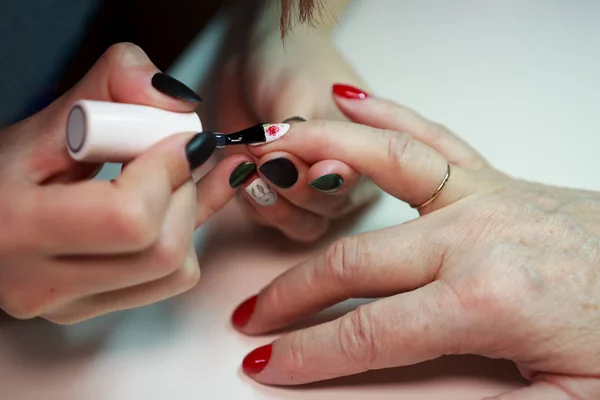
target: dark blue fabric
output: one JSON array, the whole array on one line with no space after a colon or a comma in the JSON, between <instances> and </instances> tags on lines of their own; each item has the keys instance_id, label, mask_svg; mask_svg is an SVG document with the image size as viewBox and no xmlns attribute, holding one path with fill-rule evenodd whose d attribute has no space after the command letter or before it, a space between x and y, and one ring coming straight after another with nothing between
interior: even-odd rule
<instances>
[{"instance_id":1,"label":"dark blue fabric","mask_svg":"<svg viewBox=\"0 0 600 400\"><path fill-rule=\"evenodd\" d=\"M98 10L101 0L0 0L0 127L13 123L41 109L54 99L56 95L55 87L57 78L83 39L87 24Z\"/></svg>"}]
</instances>

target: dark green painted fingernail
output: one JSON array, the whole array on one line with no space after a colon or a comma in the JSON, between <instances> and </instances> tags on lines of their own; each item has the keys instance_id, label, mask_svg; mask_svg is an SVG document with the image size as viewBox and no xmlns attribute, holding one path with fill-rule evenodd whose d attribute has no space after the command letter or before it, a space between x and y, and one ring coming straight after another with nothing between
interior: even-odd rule
<instances>
[{"instance_id":1,"label":"dark green painted fingernail","mask_svg":"<svg viewBox=\"0 0 600 400\"><path fill-rule=\"evenodd\" d=\"M230 176L229 183L232 188L236 188L246 182L248 178L250 178L256 171L256 164L249 162L245 162L238 165L234 170Z\"/></svg>"},{"instance_id":2,"label":"dark green painted fingernail","mask_svg":"<svg viewBox=\"0 0 600 400\"><path fill-rule=\"evenodd\" d=\"M318 191L326 193L331 193L336 192L343 186L343 181L342 177L336 174L329 174L318 178L309 183L311 187Z\"/></svg>"},{"instance_id":3,"label":"dark green painted fingernail","mask_svg":"<svg viewBox=\"0 0 600 400\"><path fill-rule=\"evenodd\" d=\"M299 122L304 122L308 121L304 118L300 116L294 116L288 118L283 121L282 122L282 123Z\"/></svg>"}]
</instances>

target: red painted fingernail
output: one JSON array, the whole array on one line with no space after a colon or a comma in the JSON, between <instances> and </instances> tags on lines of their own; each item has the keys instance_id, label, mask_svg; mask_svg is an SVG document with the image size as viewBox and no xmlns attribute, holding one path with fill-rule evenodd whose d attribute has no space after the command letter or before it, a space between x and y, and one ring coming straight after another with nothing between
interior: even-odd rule
<instances>
[{"instance_id":1,"label":"red painted fingernail","mask_svg":"<svg viewBox=\"0 0 600 400\"><path fill-rule=\"evenodd\" d=\"M349 99L360 100L368 98L368 94L362 90L355 87L343 84L333 84L333 91L335 95Z\"/></svg>"},{"instance_id":2,"label":"red painted fingernail","mask_svg":"<svg viewBox=\"0 0 600 400\"><path fill-rule=\"evenodd\" d=\"M254 375L259 373L264 370L268 363L270 359L272 351L272 345L270 344L258 348L249 353L243 360L242 367L245 373L249 375Z\"/></svg>"},{"instance_id":3,"label":"red painted fingernail","mask_svg":"<svg viewBox=\"0 0 600 400\"><path fill-rule=\"evenodd\" d=\"M257 296L253 296L245 301L237 307L232 316L232 321L233 325L237 328L241 328L245 326L248 322L255 308L257 300Z\"/></svg>"}]
</instances>

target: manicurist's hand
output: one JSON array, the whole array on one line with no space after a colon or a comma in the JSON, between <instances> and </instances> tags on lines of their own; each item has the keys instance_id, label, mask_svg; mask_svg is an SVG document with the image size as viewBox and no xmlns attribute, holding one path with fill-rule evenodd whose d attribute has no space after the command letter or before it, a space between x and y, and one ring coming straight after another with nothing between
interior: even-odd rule
<instances>
[{"instance_id":1,"label":"manicurist's hand","mask_svg":"<svg viewBox=\"0 0 600 400\"><path fill-rule=\"evenodd\" d=\"M167 138L127 164L118 178L113 181L88 180L101 166L75 163L68 155L65 145L65 125L70 108L79 98L146 105L177 112L191 112L199 98L180 82L161 74L139 47L129 44L119 44L110 48L79 83L69 92L39 113L4 130L0 135L0 307L15 318L41 317L57 323L69 324L113 311L146 305L180 293L194 286L201 274L192 241L193 231L230 200L236 191L229 186L230 176L236 166L248 160L249 156L237 155L224 159L196 185L190 173L209 158L215 149L214 137L205 135L183 134Z\"/></svg>"},{"instance_id":2,"label":"manicurist's hand","mask_svg":"<svg viewBox=\"0 0 600 400\"><path fill-rule=\"evenodd\" d=\"M515 392L498 395L497 399L595 399L600 397L600 194L529 183L506 176L489 165L479 154L447 129L399 105L367 95L335 98L340 109L356 123L318 121L296 124L284 138L252 150L255 157L286 150L310 164L325 160L340 160L371 179L385 191L419 209L420 217L401 225L338 240L327 251L289 270L239 307L233 315L233 323L242 333L257 335L280 328L348 298L381 298L330 322L285 335L273 342L250 353L243 362L244 371L256 380L267 384L294 385L389 367L409 365L451 354L473 354L512 360L532 385Z\"/></svg>"}]
</instances>

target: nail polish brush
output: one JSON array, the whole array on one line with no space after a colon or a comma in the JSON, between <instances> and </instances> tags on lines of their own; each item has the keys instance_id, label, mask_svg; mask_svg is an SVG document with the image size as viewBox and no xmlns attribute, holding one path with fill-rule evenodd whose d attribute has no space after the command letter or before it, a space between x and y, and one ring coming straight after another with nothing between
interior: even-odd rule
<instances>
[{"instance_id":1,"label":"nail polish brush","mask_svg":"<svg viewBox=\"0 0 600 400\"><path fill-rule=\"evenodd\" d=\"M287 133L290 129L290 125L281 123L282 124L259 124L239 131L234 133L226 134L218 132L213 132L217 140L217 147L222 148L229 145L252 145L254 146L274 141Z\"/></svg>"},{"instance_id":2,"label":"nail polish brush","mask_svg":"<svg viewBox=\"0 0 600 400\"><path fill-rule=\"evenodd\" d=\"M73 159L84 162L107 162L120 163L130 161L159 141L171 135L186 132L202 132L202 123L195 112L183 113L168 111L148 106L89 100L80 100L72 106L68 117L66 131L66 143L68 152ZM231 145L257 145L274 141L289 131L291 125L283 124L260 124L229 134L212 132L217 140L217 147L222 148Z\"/></svg>"}]
</instances>

